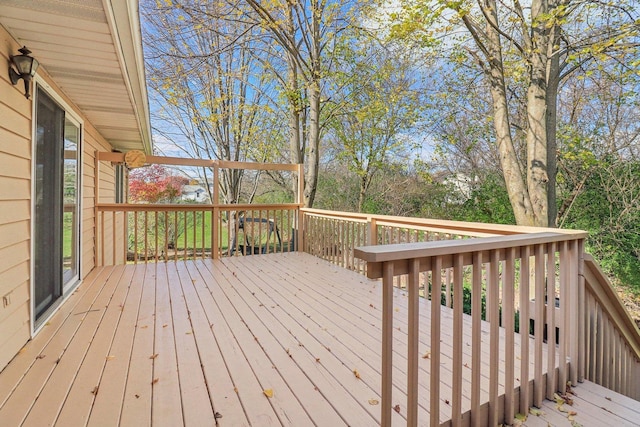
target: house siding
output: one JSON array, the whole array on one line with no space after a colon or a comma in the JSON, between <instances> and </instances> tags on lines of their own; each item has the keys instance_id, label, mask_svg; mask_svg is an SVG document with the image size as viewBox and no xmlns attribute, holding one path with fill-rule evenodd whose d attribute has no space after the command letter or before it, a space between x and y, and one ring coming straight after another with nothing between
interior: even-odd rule
<instances>
[{"instance_id":1,"label":"house siding","mask_svg":"<svg viewBox=\"0 0 640 427\"><path fill-rule=\"evenodd\" d=\"M15 86L11 85L7 72L10 56L20 47L4 28L0 26L0 66L4 71L0 73L0 305L0 372L31 337L30 301L31 277L31 225L32 123L32 100L24 98L24 86L22 80ZM81 271L83 278L95 267L94 248L94 154L96 150L111 151L111 147L82 114L46 74L46 70L42 66L38 73L73 109L75 113L83 119L83 158L81 252ZM101 164L101 185L112 190L101 192L101 201L112 202L114 195L113 190L115 183L113 167Z\"/></svg>"}]
</instances>

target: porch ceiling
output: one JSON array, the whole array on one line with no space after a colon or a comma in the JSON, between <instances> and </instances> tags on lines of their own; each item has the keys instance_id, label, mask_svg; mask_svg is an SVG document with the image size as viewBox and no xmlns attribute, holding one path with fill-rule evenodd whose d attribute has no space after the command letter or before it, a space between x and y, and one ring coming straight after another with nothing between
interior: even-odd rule
<instances>
[{"instance_id":1,"label":"porch ceiling","mask_svg":"<svg viewBox=\"0 0 640 427\"><path fill-rule=\"evenodd\" d=\"M81 109L88 119L114 147L122 150L139 149L151 153L149 114L137 0L0 0L0 22L20 44L26 45L67 96Z\"/></svg>"}]
</instances>

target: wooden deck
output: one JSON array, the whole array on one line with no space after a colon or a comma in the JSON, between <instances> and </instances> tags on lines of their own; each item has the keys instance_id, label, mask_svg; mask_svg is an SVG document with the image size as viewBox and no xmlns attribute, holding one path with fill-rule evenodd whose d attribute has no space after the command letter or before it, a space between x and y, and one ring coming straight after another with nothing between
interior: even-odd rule
<instances>
[{"instance_id":1,"label":"wooden deck","mask_svg":"<svg viewBox=\"0 0 640 427\"><path fill-rule=\"evenodd\" d=\"M251 425L332 426L375 426L379 420L381 284L306 254L294 253L213 260L159 263L106 267L94 271L43 329L0 374L0 426L164 425L171 426ZM583 425L636 425L640 417L640 403L586 382L576 388L574 420ZM429 376L428 344L429 302L421 303L421 377L420 425L427 423ZM406 360L400 350L395 355L394 398L400 410L393 414L394 425L405 425L404 413ZM547 402L540 417L529 416L526 425L571 425L566 413L558 411L553 402ZM406 298L396 290L396 339L399 349L406 345ZM447 340L452 314L443 306L442 377L451 368L451 348ZM441 391L441 422L448 423L451 389ZM483 354L483 367L489 372L488 344ZM471 364L470 350L463 357L463 362ZM469 330L470 319L465 319L465 330Z\"/></svg>"}]
</instances>

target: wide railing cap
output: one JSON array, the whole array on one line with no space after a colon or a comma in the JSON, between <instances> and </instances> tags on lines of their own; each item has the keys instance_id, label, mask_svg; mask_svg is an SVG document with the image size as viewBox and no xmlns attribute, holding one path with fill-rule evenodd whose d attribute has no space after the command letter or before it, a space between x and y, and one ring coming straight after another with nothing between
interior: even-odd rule
<instances>
[{"instance_id":1,"label":"wide railing cap","mask_svg":"<svg viewBox=\"0 0 640 427\"><path fill-rule=\"evenodd\" d=\"M434 256L440 256L489 250L501 249L572 240L583 239L587 237L588 233L581 231L570 231L564 230L560 232L546 232L504 236L498 236L468 239L460 239L424 242L369 246L355 248L354 252L355 256L368 262L373 263L419 258Z\"/></svg>"}]
</instances>

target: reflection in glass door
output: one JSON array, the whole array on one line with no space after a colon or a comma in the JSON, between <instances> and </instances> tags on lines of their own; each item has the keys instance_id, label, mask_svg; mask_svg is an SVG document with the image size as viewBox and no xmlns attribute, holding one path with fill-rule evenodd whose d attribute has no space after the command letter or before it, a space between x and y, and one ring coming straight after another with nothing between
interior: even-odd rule
<instances>
[{"instance_id":1,"label":"reflection in glass door","mask_svg":"<svg viewBox=\"0 0 640 427\"><path fill-rule=\"evenodd\" d=\"M64 141L63 195L62 241L63 245L62 255L63 257L63 282L66 287L72 284L78 279L78 237L79 225L78 220L79 216L78 207L78 188L79 184L78 179L78 150L80 138L80 130L77 124L73 123L68 117L65 118Z\"/></svg>"},{"instance_id":2,"label":"reflection in glass door","mask_svg":"<svg viewBox=\"0 0 640 427\"><path fill-rule=\"evenodd\" d=\"M79 245L79 223L78 219L79 207L79 156L80 126L65 115L65 111L39 87L36 102L35 180L34 251L34 307L36 323L56 304L72 284L78 281L79 265L78 249Z\"/></svg>"}]
</instances>

